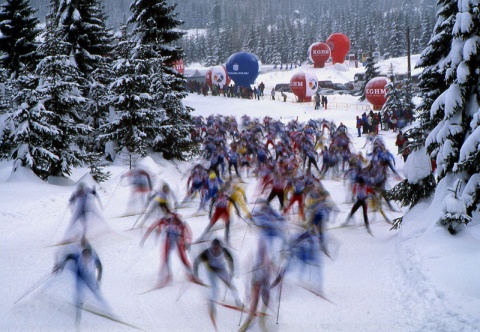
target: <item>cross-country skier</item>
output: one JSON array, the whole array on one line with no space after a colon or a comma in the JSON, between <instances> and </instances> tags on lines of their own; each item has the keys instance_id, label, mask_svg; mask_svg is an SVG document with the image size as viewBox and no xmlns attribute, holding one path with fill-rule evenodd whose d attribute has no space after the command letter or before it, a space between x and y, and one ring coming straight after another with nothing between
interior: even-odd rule
<instances>
[{"instance_id":1,"label":"cross-country skier","mask_svg":"<svg viewBox=\"0 0 480 332\"><path fill-rule=\"evenodd\" d=\"M270 294L272 278L278 271L278 267L273 262L270 254L265 243L259 241L257 251L255 255L254 262L251 271L251 282L249 292L249 313L245 321L242 325L239 331L246 331L250 326L254 319L259 313L257 312L259 303L261 298L263 303L260 315L262 316L260 323L263 324L263 320L270 301Z\"/></svg>"},{"instance_id":2,"label":"cross-country skier","mask_svg":"<svg viewBox=\"0 0 480 332\"><path fill-rule=\"evenodd\" d=\"M224 187L226 192L229 193L229 196L244 213L246 218L251 218L251 213L246 205L248 204L246 194L244 189L239 181L234 180L226 182ZM234 209L234 205L230 203L230 214L232 211L232 206Z\"/></svg>"},{"instance_id":3,"label":"cross-country skier","mask_svg":"<svg viewBox=\"0 0 480 332\"><path fill-rule=\"evenodd\" d=\"M182 204L186 203L194 197L198 192L200 199L199 210L202 205L204 201L204 197L206 194L208 171L201 165L199 164L192 169L191 174L187 181L187 187L188 189L184 199L183 198Z\"/></svg>"},{"instance_id":4,"label":"cross-country skier","mask_svg":"<svg viewBox=\"0 0 480 332\"><path fill-rule=\"evenodd\" d=\"M243 304L239 296L238 291L233 281L234 267L233 257L228 249L224 247L219 239L215 239L211 242L211 246L199 254L195 260L193 266L193 272L195 277L198 278L198 270L200 263L205 263L210 284L209 314L216 331L216 313L215 302L218 302L219 289L218 282L219 279L226 284L226 285L231 291L237 306L241 308Z\"/></svg>"},{"instance_id":5,"label":"cross-country skier","mask_svg":"<svg viewBox=\"0 0 480 332\"><path fill-rule=\"evenodd\" d=\"M371 234L367 212L367 198L375 193L371 187L367 185L362 177L360 177L357 183L354 184L353 188L353 192L356 197L356 201L353 206L344 223L344 225L348 224L352 216L358 209L358 208L362 207L363 211L363 215L364 221L367 231Z\"/></svg>"},{"instance_id":6,"label":"cross-country skier","mask_svg":"<svg viewBox=\"0 0 480 332\"><path fill-rule=\"evenodd\" d=\"M334 203L328 200L329 194L324 190L316 188L310 192L309 197L308 207L309 213L309 226L310 232L313 236L317 237L321 249L327 256L328 254L324 237L324 226L325 222L329 221L331 211L337 208Z\"/></svg>"},{"instance_id":7,"label":"cross-country skier","mask_svg":"<svg viewBox=\"0 0 480 332\"><path fill-rule=\"evenodd\" d=\"M159 210L161 216L167 216L172 213L173 213L178 204L175 194L171 190L168 184L164 183L160 189L154 191L146 205L146 211L141 218L142 221L139 224L141 227L149 217L155 210Z\"/></svg>"},{"instance_id":8,"label":"cross-country skier","mask_svg":"<svg viewBox=\"0 0 480 332\"><path fill-rule=\"evenodd\" d=\"M128 178L131 186L131 194L127 210L130 212L139 205L143 207L147 202L151 192L153 188L152 185L151 178L148 172L142 169L138 168L133 168L133 169L124 174L121 178Z\"/></svg>"},{"instance_id":9,"label":"cross-country skier","mask_svg":"<svg viewBox=\"0 0 480 332\"><path fill-rule=\"evenodd\" d=\"M101 293L100 288L100 283L102 276L102 265L99 258L92 248L88 245L79 247L81 248L76 252L68 254L58 263L53 268L53 273L57 273L63 270L66 265L75 275L76 288L75 293L75 306L77 307L76 316L76 321L77 325L80 323L81 313L85 299L85 294L86 290L90 290L91 292L107 312L111 312L111 310Z\"/></svg>"},{"instance_id":10,"label":"cross-country skier","mask_svg":"<svg viewBox=\"0 0 480 332\"><path fill-rule=\"evenodd\" d=\"M166 215L171 214L175 208L178 204L175 194L173 192L170 188L168 184L164 183L161 187L161 189L156 191L154 197L153 195L153 199L158 205L158 206L162 212Z\"/></svg>"},{"instance_id":11,"label":"cross-country skier","mask_svg":"<svg viewBox=\"0 0 480 332\"><path fill-rule=\"evenodd\" d=\"M276 259L279 259L280 253L284 248L286 240L285 238L286 226L284 217L263 200L257 200L259 207L252 212L251 222L258 228L258 242L264 243L270 255Z\"/></svg>"},{"instance_id":12,"label":"cross-country skier","mask_svg":"<svg viewBox=\"0 0 480 332\"><path fill-rule=\"evenodd\" d=\"M191 245L192 239L192 233L190 228L187 223L181 220L180 216L174 213L168 213L170 214L166 217L159 219L148 228L141 241L140 246L144 244L149 235L155 230L157 231L157 236L164 232L164 238L163 253L160 266L159 281L155 288L161 288L168 284L172 279L172 274L170 266L170 255L175 246L177 247L180 258L187 270L187 276L192 280L192 267L185 250Z\"/></svg>"},{"instance_id":13,"label":"cross-country skier","mask_svg":"<svg viewBox=\"0 0 480 332\"><path fill-rule=\"evenodd\" d=\"M66 230L69 237L69 232L74 231L78 221L80 223L81 231L80 237L85 237L87 232L87 223L91 221L95 217L103 221L104 219L95 203L95 200L102 209L102 203L95 189L88 187L84 182L79 182L76 189L69 199L69 205L73 210L69 228Z\"/></svg>"},{"instance_id":14,"label":"cross-country skier","mask_svg":"<svg viewBox=\"0 0 480 332\"><path fill-rule=\"evenodd\" d=\"M287 184L287 188L293 188L293 193L287 206L282 210L285 215L292 206L297 201L300 218L303 220L305 219L304 206L304 201L306 186L305 177L302 175L295 178Z\"/></svg>"},{"instance_id":15,"label":"cross-country skier","mask_svg":"<svg viewBox=\"0 0 480 332\"><path fill-rule=\"evenodd\" d=\"M271 186L271 190L266 200L268 204L276 197L278 198L281 211L284 207L284 201L285 193L284 193L286 185L286 180L285 176L282 171L277 169L273 173L272 178L266 182L262 190L262 194L267 186Z\"/></svg>"},{"instance_id":16,"label":"cross-country skier","mask_svg":"<svg viewBox=\"0 0 480 332\"><path fill-rule=\"evenodd\" d=\"M201 203L200 209L205 209L205 206L209 200L215 198L217 195L220 188L224 183L222 179L215 174L216 173L212 171L211 170L207 180L207 193L204 199Z\"/></svg>"},{"instance_id":17,"label":"cross-country skier","mask_svg":"<svg viewBox=\"0 0 480 332\"><path fill-rule=\"evenodd\" d=\"M231 204L235 209L238 216L241 216L239 209L236 202L229 196L227 194L223 188L221 188L216 196L212 198L212 199L209 211L209 215L210 221L204 230L198 241L202 241L213 225L221 218L225 221L225 242L229 245L229 237L230 221L231 223L230 217L229 204Z\"/></svg>"}]
</instances>

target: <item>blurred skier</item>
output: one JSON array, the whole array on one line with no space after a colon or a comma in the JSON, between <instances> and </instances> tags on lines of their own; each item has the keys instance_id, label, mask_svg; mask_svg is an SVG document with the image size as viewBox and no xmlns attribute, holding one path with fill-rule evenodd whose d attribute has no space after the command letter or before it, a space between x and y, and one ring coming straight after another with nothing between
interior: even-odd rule
<instances>
[{"instance_id":1,"label":"blurred skier","mask_svg":"<svg viewBox=\"0 0 480 332\"><path fill-rule=\"evenodd\" d=\"M281 252L285 249L286 239L285 235L286 231L286 223L284 217L267 203L264 201L260 200L256 202L260 205L253 211L251 220L252 224L256 226L258 230L258 243L263 243L266 247L272 260L277 261L281 260Z\"/></svg>"},{"instance_id":2,"label":"blurred skier","mask_svg":"<svg viewBox=\"0 0 480 332\"><path fill-rule=\"evenodd\" d=\"M327 250L326 243L324 237L324 224L329 221L331 212L334 210L339 211L335 205L332 200L328 200L329 196L328 192L324 190L319 188L314 188L309 194L308 206L309 214L309 222L308 222L310 234L318 238L318 242L322 251L328 256L329 255Z\"/></svg>"},{"instance_id":3,"label":"blurred skier","mask_svg":"<svg viewBox=\"0 0 480 332\"><path fill-rule=\"evenodd\" d=\"M170 188L168 184L164 183L161 187L161 189L156 191L155 190L155 195L153 199L158 205L158 206L162 212L166 215L173 213L173 211L178 205L177 199L175 194L174 193Z\"/></svg>"},{"instance_id":4,"label":"blurred skier","mask_svg":"<svg viewBox=\"0 0 480 332\"><path fill-rule=\"evenodd\" d=\"M87 232L87 223L95 217L99 218L100 220L104 220L104 219L95 203L96 200L101 209L102 207L102 203L95 189L88 187L84 182L79 182L76 189L69 199L69 205L72 210L72 215L70 224L67 230L67 239L70 241L76 238L74 234L72 237L69 233L74 232L78 222L80 223L81 231L80 237L85 237Z\"/></svg>"},{"instance_id":5,"label":"blurred skier","mask_svg":"<svg viewBox=\"0 0 480 332\"><path fill-rule=\"evenodd\" d=\"M198 278L198 270L200 263L205 263L210 284L209 314L216 331L216 311L215 304L218 300L219 291L218 282L219 278L230 289L234 298L237 307L243 307L243 304L239 296L238 291L233 281L234 269L234 263L233 258L229 250L223 246L220 240L216 238L211 242L211 246L199 254L195 260L193 266L193 273L195 278Z\"/></svg>"},{"instance_id":6,"label":"blurred skier","mask_svg":"<svg viewBox=\"0 0 480 332\"><path fill-rule=\"evenodd\" d=\"M226 182L224 187L226 192L229 193L230 197L244 213L246 218L250 218L251 214L247 206L248 203L245 191L242 186L240 181L233 180ZM229 206L230 214L233 206L230 202Z\"/></svg>"},{"instance_id":7,"label":"blurred skier","mask_svg":"<svg viewBox=\"0 0 480 332\"><path fill-rule=\"evenodd\" d=\"M133 169L124 174L121 178L128 178L131 186L131 194L127 210L129 212L133 210L139 206L143 207L147 203L150 193L153 189L152 185L151 178L148 172L142 169L138 168L133 168Z\"/></svg>"},{"instance_id":8,"label":"blurred skier","mask_svg":"<svg viewBox=\"0 0 480 332\"><path fill-rule=\"evenodd\" d=\"M147 203L146 207L147 211L140 218L141 221L139 225L142 226L148 218L157 208L160 212L161 216L167 216L173 213L178 204L175 194L171 190L168 184L164 183L159 190L155 190Z\"/></svg>"},{"instance_id":9,"label":"blurred skier","mask_svg":"<svg viewBox=\"0 0 480 332\"><path fill-rule=\"evenodd\" d=\"M100 260L98 256L95 252L89 245L81 246L77 252L67 254L64 258L53 267L53 273L60 273L66 266L71 269L75 276L76 287L75 290L75 306L77 307L76 316L76 320L77 326L80 322L81 314L85 300L85 294L86 290L89 290L103 307L104 310L111 313L111 310L101 293L100 288L100 280L101 282L103 268Z\"/></svg>"},{"instance_id":10,"label":"blurred skier","mask_svg":"<svg viewBox=\"0 0 480 332\"><path fill-rule=\"evenodd\" d=\"M192 280L192 268L186 252L192 241L192 233L190 228L187 223L181 220L180 216L174 213L171 213L166 217L159 219L150 226L140 241L140 246L142 247L149 235L156 229L157 237L161 235L162 231L165 235L164 237L163 254L160 266L159 278L160 280L154 288L161 288L168 284L172 279L172 274L170 266L170 255L176 244L176 246L181 260L187 270L188 279Z\"/></svg>"},{"instance_id":11,"label":"blurred skier","mask_svg":"<svg viewBox=\"0 0 480 332\"><path fill-rule=\"evenodd\" d=\"M269 252L265 243L259 241L257 251L254 258L254 263L251 269L251 282L249 292L249 306L248 315L245 321L242 325L239 331L246 331L250 326L256 316L262 316L260 323L263 327L264 323L263 320L270 301L271 281L273 276L278 272L278 267L273 263ZM261 297L263 304L260 314L257 310Z\"/></svg>"},{"instance_id":12,"label":"blurred skier","mask_svg":"<svg viewBox=\"0 0 480 332\"><path fill-rule=\"evenodd\" d=\"M352 216L358 209L358 208L362 207L363 211L363 216L365 225L367 230L369 234L372 234L369 223L367 212L367 198L375 193L371 187L367 185L362 177L360 177L357 183L354 184L353 188L353 192L356 197L356 201L354 204L343 225L347 225L349 222Z\"/></svg>"},{"instance_id":13,"label":"blurred skier","mask_svg":"<svg viewBox=\"0 0 480 332\"><path fill-rule=\"evenodd\" d=\"M229 245L229 232L231 220L230 217L229 204L231 204L235 209L238 216L241 216L239 209L236 202L232 198L226 194L225 190L223 188L218 191L218 194L212 198L211 205L209 211L209 215L210 221L197 241L197 242L202 241L213 225L221 218L225 221L225 242Z\"/></svg>"}]
</instances>

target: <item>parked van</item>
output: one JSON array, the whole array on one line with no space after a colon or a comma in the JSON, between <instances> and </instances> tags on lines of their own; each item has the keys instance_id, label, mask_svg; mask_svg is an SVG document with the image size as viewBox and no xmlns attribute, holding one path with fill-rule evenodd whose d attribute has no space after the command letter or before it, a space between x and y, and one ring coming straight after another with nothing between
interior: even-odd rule
<instances>
[{"instance_id":1,"label":"parked van","mask_svg":"<svg viewBox=\"0 0 480 332\"><path fill-rule=\"evenodd\" d=\"M324 80L322 81L318 81L318 84L320 88L325 89L334 89L334 86L332 81L328 80Z\"/></svg>"}]
</instances>

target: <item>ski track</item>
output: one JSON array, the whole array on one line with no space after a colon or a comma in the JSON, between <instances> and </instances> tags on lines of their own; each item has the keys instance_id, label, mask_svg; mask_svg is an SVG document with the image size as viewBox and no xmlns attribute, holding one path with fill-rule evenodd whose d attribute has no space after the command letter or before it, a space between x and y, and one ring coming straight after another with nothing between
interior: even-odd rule
<instances>
[{"instance_id":1,"label":"ski track","mask_svg":"<svg viewBox=\"0 0 480 332\"><path fill-rule=\"evenodd\" d=\"M397 243L398 261L401 272L398 276L398 292L400 295L401 303L408 304L404 306L404 310L412 325L421 320L423 326L415 326L416 329L423 331L478 331L479 327L479 320L469 319L459 313L463 311L461 307L459 309L454 302L450 299L448 294L436 288L435 286L425 275L422 268L422 259L415 245L415 241L407 241L401 235Z\"/></svg>"}]
</instances>

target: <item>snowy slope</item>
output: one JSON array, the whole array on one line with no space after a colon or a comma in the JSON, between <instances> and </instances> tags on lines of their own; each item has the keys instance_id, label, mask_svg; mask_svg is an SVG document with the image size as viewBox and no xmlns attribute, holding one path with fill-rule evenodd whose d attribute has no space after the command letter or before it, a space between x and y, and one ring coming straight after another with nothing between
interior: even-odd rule
<instances>
[{"instance_id":1,"label":"snowy slope","mask_svg":"<svg viewBox=\"0 0 480 332\"><path fill-rule=\"evenodd\" d=\"M284 282L280 298L279 287L272 292L266 324L268 331L480 331L480 224L476 219L468 229L453 237L436 223L441 205L440 197L430 202L422 203L409 212L401 229L393 232L379 214L370 213L374 238L362 227L332 229L327 232L327 240L334 260L324 257L320 269L311 268L307 273L311 281L319 279L329 302L297 286L293 274ZM86 169L77 169L69 181L57 181L53 184L43 183L27 170L20 169L12 175L11 164L3 161L0 165L0 240L3 246L0 254L2 294L0 305L0 331L75 331L75 308L68 304L73 302L73 275L68 271L52 277L31 293L19 300L36 283L49 275L55 260L67 248L50 246L61 240L69 222L68 199L79 179L91 183ZM156 283L160 258L159 246L151 235L143 248L139 248L140 230L129 231L138 216L120 217L125 213L129 198L129 188L120 177L128 168L119 160L109 168L113 175L108 181L97 186L103 205L104 221L98 220L92 225L91 240L104 265L103 294L115 313L124 320L146 331L213 331L207 309L208 289L187 282L177 254L172 255L173 284L163 289L140 295ZM195 108L195 115L223 114L241 117L244 113L256 117L267 115L287 121L298 117L299 121L323 117L348 125L355 149L364 152L365 138L357 138L354 130L355 116L361 114L368 103L359 104L354 96L329 96L329 110L313 111L313 104L262 100L244 100L190 95L184 103ZM237 265L235 281L243 297L257 234L238 218L233 222L231 238ZM187 173L195 161L175 164L152 155L140 162L155 175L154 182L167 181L181 201L185 193ZM327 179L323 182L342 211L326 227L330 228L343 223L351 205L345 203L346 188L343 183ZM81 324L82 331L120 331L132 328L85 312ZM235 331L239 329L240 312L218 306L217 321L219 331ZM317 76L339 82L351 80L358 69L339 70L334 67L315 69ZM197 237L207 224L207 216L190 217L197 207L195 200L191 207L180 210ZM257 79L266 83L266 92L277 83L289 82L292 72L269 72ZM255 178L246 178L249 202L254 202L257 194ZM394 132L380 132L391 152L396 152ZM192 247L189 253L190 260L205 247L201 244ZM397 157L397 169L403 170L403 161ZM392 218L402 215L387 210L387 215ZM358 213L353 220L361 226L361 217ZM226 302L233 303L230 293L226 293ZM441 192L447 193L447 188L437 188ZM256 323L251 330L261 330ZM96 304L91 297L86 303ZM223 229L216 233L222 238ZM292 224L290 232L297 231Z\"/></svg>"}]
</instances>

